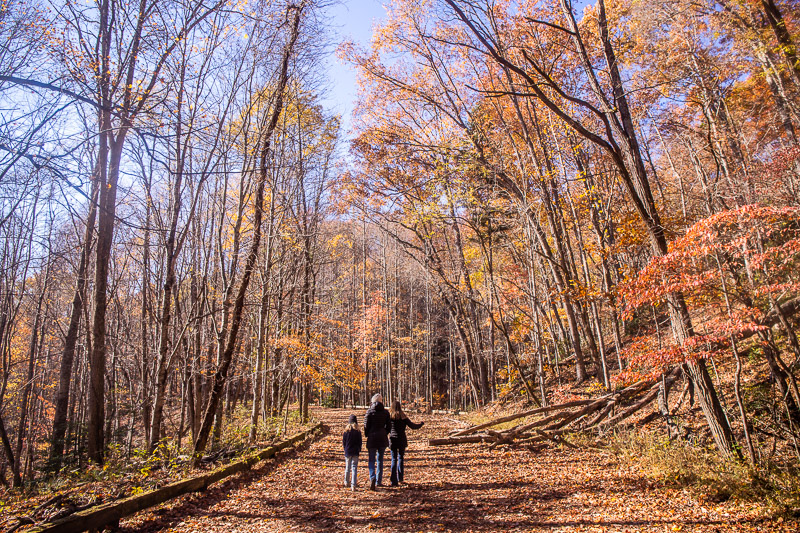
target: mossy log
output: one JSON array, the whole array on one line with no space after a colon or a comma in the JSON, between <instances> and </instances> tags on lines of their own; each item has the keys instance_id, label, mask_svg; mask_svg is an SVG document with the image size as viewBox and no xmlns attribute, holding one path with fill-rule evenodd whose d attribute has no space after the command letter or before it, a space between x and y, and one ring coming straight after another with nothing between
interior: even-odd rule
<instances>
[{"instance_id":1,"label":"mossy log","mask_svg":"<svg viewBox=\"0 0 800 533\"><path fill-rule=\"evenodd\" d=\"M205 490L209 485L243 471L248 470L261 461L270 458L280 451L304 440L323 427L320 423L309 429L297 434L282 442L264 449L243 459L221 467L204 474L172 483L158 489L93 507L50 523L46 523L25 530L26 533L78 533L91 530L99 530L110 525L116 525L121 519L185 494Z\"/></svg>"}]
</instances>

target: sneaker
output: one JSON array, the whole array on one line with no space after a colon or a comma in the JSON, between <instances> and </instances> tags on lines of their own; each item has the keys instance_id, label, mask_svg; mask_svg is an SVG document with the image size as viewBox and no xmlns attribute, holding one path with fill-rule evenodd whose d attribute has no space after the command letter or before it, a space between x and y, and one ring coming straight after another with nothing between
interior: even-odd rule
<instances>
[{"instance_id":1,"label":"sneaker","mask_svg":"<svg viewBox=\"0 0 800 533\"><path fill-rule=\"evenodd\" d=\"M375 480L371 480L370 483L370 490L375 491L376 489L376 484Z\"/></svg>"},{"instance_id":2,"label":"sneaker","mask_svg":"<svg viewBox=\"0 0 800 533\"><path fill-rule=\"evenodd\" d=\"M356 486L354 485L352 486L351 487L351 491L354 492L356 491Z\"/></svg>"}]
</instances>

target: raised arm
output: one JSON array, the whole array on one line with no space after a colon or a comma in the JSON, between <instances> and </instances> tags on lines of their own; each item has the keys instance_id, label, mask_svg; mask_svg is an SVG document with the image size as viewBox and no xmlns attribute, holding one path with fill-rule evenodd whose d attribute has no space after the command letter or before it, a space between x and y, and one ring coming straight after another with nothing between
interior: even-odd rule
<instances>
[{"instance_id":1,"label":"raised arm","mask_svg":"<svg viewBox=\"0 0 800 533\"><path fill-rule=\"evenodd\" d=\"M406 419L407 424L410 428L415 430L420 429L424 424L424 420L419 423L415 423L410 420L411 419Z\"/></svg>"}]
</instances>

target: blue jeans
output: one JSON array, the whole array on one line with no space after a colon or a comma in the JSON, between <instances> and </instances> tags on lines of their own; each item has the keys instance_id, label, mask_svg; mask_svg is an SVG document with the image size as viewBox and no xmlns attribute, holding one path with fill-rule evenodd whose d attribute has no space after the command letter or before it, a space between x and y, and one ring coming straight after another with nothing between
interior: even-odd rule
<instances>
[{"instance_id":1,"label":"blue jeans","mask_svg":"<svg viewBox=\"0 0 800 533\"><path fill-rule=\"evenodd\" d=\"M391 451L391 472L390 481L393 486L403 481L404 473L404 462L405 448L393 449Z\"/></svg>"},{"instance_id":2,"label":"blue jeans","mask_svg":"<svg viewBox=\"0 0 800 533\"><path fill-rule=\"evenodd\" d=\"M376 481L376 485L381 485L382 481L383 461L385 450L385 448L368 448L368 467L370 479L372 481ZM377 457L377 473L376 470L376 455Z\"/></svg>"},{"instance_id":3,"label":"blue jeans","mask_svg":"<svg viewBox=\"0 0 800 533\"><path fill-rule=\"evenodd\" d=\"M357 477L358 455L352 456L346 456L346 468L344 476L344 483L345 487L350 487L355 488L357 485Z\"/></svg>"}]
</instances>

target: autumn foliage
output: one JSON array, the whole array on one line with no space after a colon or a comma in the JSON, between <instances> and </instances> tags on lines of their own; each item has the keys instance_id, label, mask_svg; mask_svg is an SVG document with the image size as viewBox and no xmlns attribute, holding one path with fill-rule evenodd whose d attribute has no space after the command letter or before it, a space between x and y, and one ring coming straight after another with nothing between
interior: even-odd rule
<instances>
[{"instance_id":1,"label":"autumn foliage","mask_svg":"<svg viewBox=\"0 0 800 533\"><path fill-rule=\"evenodd\" d=\"M627 347L632 366L654 376L687 358L708 358L729 350L731 339L743 339L770 328L766 322L777 301L784 302L796 298L800 292L799 262L800 258L800 209L793 207L780 208L754 205L747 205L740 208L721 212L701 220L689 228L684 235L672 242L668 255L654 259L620 290L629 314L644 305L658 305L667 301L669 294L682 292L694 310L696 334L681 345L667 341L668 346L655 345L648 336Z\"/></svg>"},{"instance_id":2,"label":"autumn foliage","mask_svg":"<svg viewBox=\"0 0 800 533\"><path fill-rule=\"evenodd\" d=\"M800 434L800 391L797 387L800 225L800 80L797 0L596 0L391 0L369 43L342 42L334 53L358 73L358 102L347 133L342 118L327 107L324 56L333 53L326 1L9 3L0 7L0 127L0 477L17 487L112 458L185 456L196 462L285 433L293 418L307 422L311 405L364 405L376 391L422 410L468 410L506 403L547 407L577 394L597 397L594 425L578 419L573 427L597 434L603 425L664 421L674 439L676 420L727 459L793 457L792 444ZM670 402L670 386L685 383L680 402Z\"/></svg>"}]
</instances>

